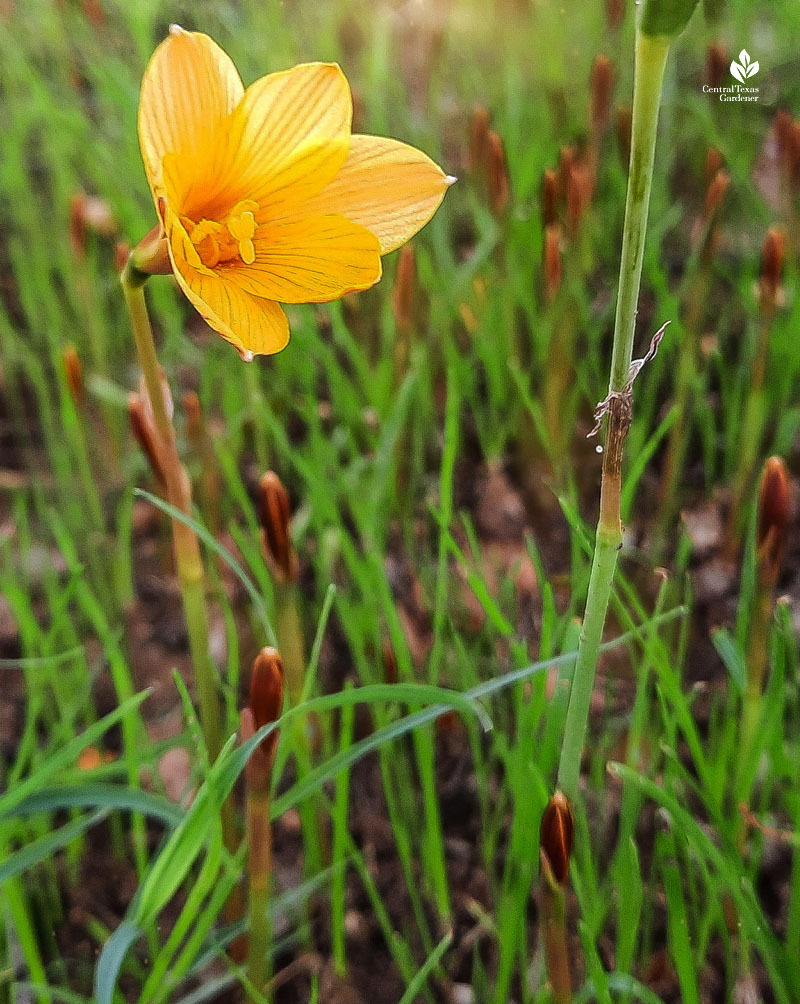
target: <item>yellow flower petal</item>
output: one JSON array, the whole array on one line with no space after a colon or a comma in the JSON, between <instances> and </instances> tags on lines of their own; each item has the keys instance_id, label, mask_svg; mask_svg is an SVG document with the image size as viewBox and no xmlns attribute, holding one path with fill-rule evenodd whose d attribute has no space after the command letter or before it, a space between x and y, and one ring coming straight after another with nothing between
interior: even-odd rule
<instances>
[{"instance_id":1,"label":"yellow flower petal","mask_svg":"<svg viewBox=\"0 0 800 1004\"><path fill-rule=\"evenodd\" d=\"M406 144L386 138L353 134L347 158L341 170L330 184L318 195L309 199L302 209L303 213L339 214L367 228L377 236L382 254L390 252L403 244L428 222L440 204L452 180L433 161L420 151Z\"/></svg>"},{"instance_id":2,"label":"yellow flower petal","mask_svg":"<svg viewBox=\"0 0 800 1004\"><path fill-rule=\"evenodd\" d=\"M271 354L281 351L289 341L289 331L287 318L280 306L271 300L252 295L231 281L229 272L211 269L204 266L184 227L174 213L169 212L166 219L166 227L172 264L178 282L188 299L210 326L236 347L242 357L249 360L256 354Z\"/></svg>"},{"instance_id":3,"label":"yellow flower petal","mask_svg":"<svg viewBox=\"0 0 800 1004\"><path fill-rule=\"evenodd\" d=\"M262 78L248 88L234 115L238 146L237 155L227 169L229 180L226 194L232 204L242 199L255 200L260 206L259 223L276 214L276 207L280 207L281 215L291 215L291 208L321 190L338 172L347 155L352 115L352 101L347 81L338 64L310 63Z\"/></svg>"},{"instance_id":4,"label":"yellow flower petal","mask_svg":"<svg viewBox=\"0 0 800 1004\"><path fill-rule=\"evenodd\" d=\"M243 290L257 296L286 303L326 302L340 298L350 292L366 289L378 281L382 273L378 241L370 231L340 216L322 216L297 219L287 219L259 227L254 240L255 260L252 264L239 265L229 270L230 281Z\"/></svg>"},{"instance_id":5,"label":"yellow flower petal","mask_svg":"<svg viewBox=\"0 0 800 1004\"><path fill-rule=\"evenodd\" d=\"M225 52L205 34L187 32L173 25L167 38L158 46L145 71L142 83L138 123L141 149L149 183L155 197L162 187L162 160L168 154L183 154L188 163L204 162L215 148L211 139L243 97L244 89L236 68Z\"/></svg>"}]
</instances>

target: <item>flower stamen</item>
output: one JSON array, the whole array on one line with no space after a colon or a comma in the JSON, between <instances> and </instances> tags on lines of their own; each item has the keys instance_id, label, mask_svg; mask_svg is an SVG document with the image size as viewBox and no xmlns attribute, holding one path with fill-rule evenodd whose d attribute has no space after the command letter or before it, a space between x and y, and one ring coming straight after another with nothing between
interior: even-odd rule
<instances>
[{"instance_id":1,"label":"flower stamen","mask_svg":"<svg viewBox=\"0 0 800 1004\"><path fill-rule=\"evenodd\" d=\"M259 205L251 200L243 200L235 204L222 223L204 218L196 223L187 218L183 218L184 224L201 261L207 268L214 268L219 264L240 260L246 264L252 264L255 259L255 247L253 241L256 230L255 214Z\"/></svg>"}]
</instances>

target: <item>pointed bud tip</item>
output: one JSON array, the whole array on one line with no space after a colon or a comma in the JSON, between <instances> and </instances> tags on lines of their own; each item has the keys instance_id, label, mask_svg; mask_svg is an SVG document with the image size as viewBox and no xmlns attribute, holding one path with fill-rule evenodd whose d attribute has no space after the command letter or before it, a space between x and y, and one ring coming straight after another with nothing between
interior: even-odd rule
<instances>
[{"instance_id":1,"label":"pointed bud tip","mask_svg":"<svg viewBox=\"0 0 800 1004\"><path fill-rule=\"evenodd\" d=\"M175 23L170 23L168 31L169 31L169 35L175 37L187 34L187 32L179 25Z\"/></svg>"},{"instance_id":2,"label":"pointed bud tip","mask_svg":"<svg viewBox=\"0 0 800 1004\"><path fill-rule=\"evenodd\" d=\"M259 484L258 517L263 533L264 548L273 574L284 582L297 582L297 559L290 537L291 514L288 494L276 472L268 471L263 476Z\"/></svg>"},{"instance_id":3,"label":"pointed bud tip","mask_svg":"<svg viewBox=\"0 0 800 1004\"><path fill-rule=\"evenodd\" d=\"M279 652L271 647L265 647L259 653L254 661L251 677L249 708L252 714L256 730L278 719L281 715L283 703L283 680L284 674L282 661Z\"/></svg>"},{"instance_id":4,"label":"pointed bud tip","mask_svg":"<svg viewBox=\"0 0 800 1004\"><path fill-rule=\"evenodd\" d=\"M574 819L569 801L561 791L556 791L551 798L543 815L540 828L540 848L554 877L559 884L563 885L567 879L573 842L574 828Z\"/></svg>"}]
</instances>

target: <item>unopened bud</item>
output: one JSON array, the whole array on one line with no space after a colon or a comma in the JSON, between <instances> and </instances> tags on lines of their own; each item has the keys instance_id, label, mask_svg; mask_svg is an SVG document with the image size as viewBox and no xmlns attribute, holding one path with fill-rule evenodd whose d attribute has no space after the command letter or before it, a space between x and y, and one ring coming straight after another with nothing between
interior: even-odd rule
<instances>
[{"instance_id":1,"label":"unopened bud","mask_svg":"<svg viewBox=\"0 0 800 1004\"><path fill-rule=\"evenodd\" d=\"M200 441L204 435L204 425L202 409L198 394L194 391L186 391L182 396L182 405L186 422L186 429L188 437L195 443Z\"/></svg>"},{"instance_id":2,"label":"unopened bud","mask_svg":"<svg viewBox=\"0 0 800 1004\"><path fill-rule=\"evenodd\" d=\"M613 30L618 28L622 19L624 8L624 0L606 0L606 16L608 27Z\"/></svg>"},{"instance_id":3,"label":"unopened bud","mask_svg":"<svg viewBox=\"0 0 800 1004\"><path fill-rule=\"evenodd\" d=\"M601 54L596 57L592 67L591 76L591 121L593 130L598 133L603 133L607 128L610 116L611 99L614 77L613 67L609 59Z\"/></svg>"},{"instance_id":4,"label":"unopened bud","mask_svg":"<svg viewBox=\"0 0 800 1004\"><path fill-rule=\"evenodd\" d=\"M729 63L726 50L724 46L721 42L716 42L709 45L706 56L705 71L705 80L709 87L720 87L727 78Z\"/></svg>"},{"instance_id":5,"label":"unopened bud","mask_svg":"<svg viewBox=\"0 0 800 1004\"><path fill-rule=\"evenodd\" d=\"M756 543L758 565L763 578L773 583L777 580L784 551L790 508L788 474L783 459L773 455L766 463L762 477L759 498Z\"/></svg>"},{"instance_id":6,"label":"unopened bud","mask_svg":"<svg viewBox=\"0 0 800 1004\"><path fill-rule=\"evenodd\" d=\"M559 156L558 179L559 192L562 197L566 198L568 179L576 158L574 148L566 145L560 148Z\"/></svg>"},{"instance_id":7,"label":"unopened bud","mask_svg":"<svg viewBox=\"0 0 800 1004\"><path fill-rule=\"evenodd\" d=\"M87 233L92 232L104 237L110 237L115 235L117 231L117 224L109 205L102 199L96 196L91 196L79 191L72 196L70 207L70 220L69 227L70 239L73 251L77 258L82 258L85 252Z\"/></svg>"},{"instance_id":8,"label":"unopened bud","mask_svg":"<svg viewBox=\"0 0 800 1004\"><path fill-rule=\"evenodd\" d=\"M561 791L556 791L549 802L542 818L540 829L540 851L545 863L549 868L557 883L563 885L567 880L573 843L574 823L573 814L569 801Z\"/></svg>"},{"instance_id":9,"label":"unopened bud","mask_svg":"<svg viewBox=\"0 0 800 1004\"><path fill-rule=\"evenodd\" d=\"M617 143L620 157L626 168L630 162L632 129L632 106L624 106L617 109L616 116L616 131Z\"/></svg>"},{"instance_id":10,"label":"unopened bud","mask_svg":"<svg viewBox=\"0 0 800 1004\"><path fill-rule=\"evenodd\" d=\"M416 269L414 252L411 244L406 244L401 249L398 262L394 289L392 296L392 307L395 321L400 332L407 333L412 326L416 281Z\"/></svg>"},{"instance_id":11,"label":"unopened bud","mask_svg":"<svg viewBox=\"0 0 800 1004\"><path fill-rule=\"evenodd\" d=\"M298 564L290 536L290 527L291 515L288 495L278 476L269 470L261 479L259 487L258 516L262 531L262 544L273 576L282 583L295 583L298 577Z\"/></svg>"},{"instance_id":12,"label":"unopened bud","mask_svg":"<svg viewBox=\"0 0 800 1004\"><path fill-rule=\"evenodd\" d=\"M487 165L488 155L488 137L490 121L489 114L485 107L479 105L474 108L470 122L469 135L469 168L472 173L483 171Z\"/></svg>"},{"instance_id":13,"label":"unopened bud","mask_svg":"<svg viewBox=\"0 0 800 1004\"><path fill-rule=\"evenodd\" d=\"M768 231L762 251L760 281L762 296L769 298L774 303L780 285L785 247L785 237L783 231L777 227L771 227Z\"/></svg>"},{"instance_id":14,"label":"unopened bud","mask_svg":"<svg viewBox=\"0 0 800 1004\"><path fill-rule=\"evenodd\" d=\"M276 649L267 647L262 649L254 661L251 677L249 704L240 714L242 740L246 742L254 736L257 731L279 719L282 713L284 690L284 672L281 657ZM262 789L269 788L272 770L278 739L278 730L273 730L258 746L251 756L246 768L246 777L249 786Z\"/></svg>"},{"instance_id":15,"label":"unopened bud","mask_svg":"<svg viewBox=\"0 0 800 1004\"><path fill-rule=\"evenodd\" d=\"M718 212L721 206L726 192L730 182L730 177L726 171L722 170L718 170L711 181L707 190L704 214L705 220L711 220Z\"/></svg>"},{"instance_id":16,"label":"unopened bud","mask_svg":"<svg viewBox=\"0 0 800 1004\"><path fill-rule=\"evenodd\" d=\"M74 345L69 344L64 350L63 357L66 377L69 389L74 402L79 407L83 407L85 403L85 390L82 364Z\"/></svg>"},{"instance_id":17,"label":"unopened bud","mask_svg":"<svg viewBox=\"0 0 800 1004\"><path fill-rule=\"evenodd\" d=\"M166 481L165 472L159 442L159 436L152 417L152 413L142 394L131 392L128 398L129 423L134 436L148 460L152 472L161 489L165 489Z\"/></svg>"},{"instance_id":18,"label":"unopened bud","mask_svg":"<svg viewBox=\"0 0 800 1004\"><path fill-rule=\"evenodd\" d=\"M575 162L568 175L566 192L567 202L567 218L570 235L574 237L578 231L584 215L588 208L591 200L592 186L592 180L590 171L585 165Z\"/></svg>"},{"instance_id":19,"label":"unopened bud","mask_svg":"<svg viewBox=\"0 0 800 1004\"><path fill-rule=\"evenodd\" d=\"M496 132L489 130L487 137L487 147L488 151L487 164L487 195L490 208L496 218L501 216L509 200L510 192L505 156L502 140Z\"/></svg>"},{"instance_id":20,"label":"unopened bud","mask_svg":"<svg viewBox=\"0 0 800 1004\"><path fill-rule=\"evenodd\" d=\"M707 152L705 166L705 172L706 182L710 184L714 179L717 174L724 166L724 160L719 150L716 147L710 146Z\"/></svg>"},{"instance_id":21,"label":"unopened bud","mask_svg":"<svg viewBox=\"0 0 800 1004\"><path fill-rule=\"evenodd\" d=\"M545 286L547 297L550 302L554 299L560 287L562 279L561 240L561 231L558 223L554 223L547 226L545 230L544 261Z\"/></svg>"},{"instance_id":22,"label":"unopened bud","mask_svg":"<svg viewBox=\"0 0 800 1004\"><path fill-rule=\"evenodd\" d=\"M557 222L558 178L557 173L551 169L546 169L543 174L542 183L542 217L545 228Z\"/></svg>"}]
</instances>

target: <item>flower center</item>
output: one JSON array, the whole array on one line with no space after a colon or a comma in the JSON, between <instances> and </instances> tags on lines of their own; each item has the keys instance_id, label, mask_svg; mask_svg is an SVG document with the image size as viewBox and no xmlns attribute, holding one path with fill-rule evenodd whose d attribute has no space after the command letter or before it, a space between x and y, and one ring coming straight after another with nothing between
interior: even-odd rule
<instances>
[{"instance_id":1,"label":"flower center","mask_svg":"<svg viewBox=\"0 0 800 1004\"><path fill-rule=\"evenodd\" d=\"M209 268L213 268L220 264L240 260L246 264L252 264L255 259L255 250L253 239L256 229L255 213L259 205L251 200L244 200L235 204L222 222L215 221L204 218L196 223L186 217L182 220L202 263Z\"/></svg>"}]
</instances>

